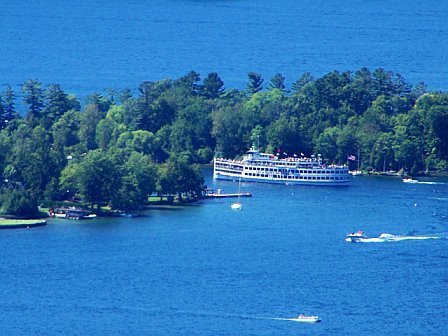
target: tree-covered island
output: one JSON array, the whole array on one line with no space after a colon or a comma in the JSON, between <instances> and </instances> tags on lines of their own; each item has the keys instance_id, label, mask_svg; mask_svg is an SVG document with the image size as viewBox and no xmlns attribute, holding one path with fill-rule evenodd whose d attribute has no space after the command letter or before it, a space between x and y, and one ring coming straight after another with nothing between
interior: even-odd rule
<instances>
[{"instance_id":1,"label":"tree-covered island","mask_svg":"<svg viewBox=\"0 0 448 336\"><path fill-rule=\"evenodd\" d=\"M282 74L277 74L264 86L261 74L250 72L245 90L227 89L217 73L211 73L201 80L200 75L193 71L180 78L141 83L135 95L128 89L90 94L83 108L77 98L64 92L58 84L44 85L37 80L27 80L21 87L21 92L15 92L9 85L0 96L0 201L3 213L33 216L39 203L78 199L94 207L107 205L114 209L125 210L136 209L146 204L151 195L176 196L180 199L200 197L205 185L199 165L211 162L215 154L231 158L241 155L251 146L258 143L267 152L303 153L307 155L319 153L330 163L346 163L348 157L361 156L362 169L370 171L402 171L412 174L448 170L448 93L428 92L424 83L412 86L400 75L380 68L373 71L363 68L353 73L333 71L318 79L306 72L287 90ZM16 110L19 94L27 111Z\"/></svg>"}]
</instances>

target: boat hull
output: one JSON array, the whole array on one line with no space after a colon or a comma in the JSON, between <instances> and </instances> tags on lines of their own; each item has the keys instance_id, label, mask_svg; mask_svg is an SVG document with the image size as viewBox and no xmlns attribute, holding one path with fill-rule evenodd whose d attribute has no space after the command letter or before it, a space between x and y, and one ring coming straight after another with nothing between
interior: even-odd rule
<instances>
[{"instance_id":1,"label":"boat hull","mask_svg":"<svg viewBox=\"0 0 448 336\"><path fill-rule=\"evenodd\" d=\"M312 316L308 317L299 317L295 319L294 320L298 322L305 323L317 323L321 321L319 317L317 316Z\"/></svg>"},{"instance_id":2,"label":"boat hull","mask_svg":"<svg viewBox=\"0 0 448 336\"><path fill-rule=\"evenodd\" d=\"M357 243L363 242L365 240L369 238L359 238L347 237L345 240L346 242Z\"/></svg>"},{"instance_id":3,"label":"boat hull","mask_svg":"<svg viewBox=\"0 0 448 336\"><path fill-rule=\"evenodd\" d=\"M286 179L278 178L264 178L244 177L232 174L226 175L219 173L214 172L214 179L223 180L233 181L237 181L241 178L242 183L243 182L270 183L271 184L296 185L322 186L347 186L350 184L350 180L332 181L328 181L324 180L318 181L303 181Z\"/></svg>"}]
</instances>

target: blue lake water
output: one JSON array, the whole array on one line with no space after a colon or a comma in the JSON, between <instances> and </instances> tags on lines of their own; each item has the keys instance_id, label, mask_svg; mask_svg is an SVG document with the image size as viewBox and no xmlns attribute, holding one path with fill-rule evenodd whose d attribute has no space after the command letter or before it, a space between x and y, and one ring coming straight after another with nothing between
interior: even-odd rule
<instances>
[{"instance_id":1,"label":"blue lake water","mask_svg":"<svg viewBox=\"0 0 448 336\"><path fill-rule=\"evenodd\" d=\"M448 223L448 180L426 180L437 184L407 184L396 178L359 177L348 187L306 187L242 183L242 189L253 192L253 198L243 198L243 211L230 210L231 199L204 201L196 205L170 210L150 210L143 218L118 218L87 221L53 220L46 227L0 231L0 304L2 308L0 323L3 335L306 335L447 335ZM352 244L344 241L345 234L360 229L373 238L382 233L446 238L376 243ZM313 326L285 320L301 312L320 315L322 322ZM212 182L210 171L206 171L208 186L228 192L237 191L237 182Z\"/></svg>"},{"instance_id":2,"label":"blue lake water","mask_svg":"<svg viewBox=\"0 0 448 336\"><path fill-rule=\"evenodd\" d=\"M378 67L402 74L412 85L424 80L430 90L448 90L448 2L411 0L404 1L368 0L319 1L313 0L258 0L154 0L148 1L126 0L80 0L75 3L49 0L0 0L0 85L12 84L19 93L19 85L29 78L37 78L45 84L58 83L67 91L81 98L94 92L103 92L108 88L121 89L127 87L134 90L144 80L156 81L165 78L177 78L194 69L204 77L211 72L218 72L228 88L244 88L247 82L247 72L252 71L261 73L267 84L275 73L280 72L286 77L288 86L307 71L318 77L333 70L357 70L364 66L373 70Z\"/></svg>"}]
</instances>

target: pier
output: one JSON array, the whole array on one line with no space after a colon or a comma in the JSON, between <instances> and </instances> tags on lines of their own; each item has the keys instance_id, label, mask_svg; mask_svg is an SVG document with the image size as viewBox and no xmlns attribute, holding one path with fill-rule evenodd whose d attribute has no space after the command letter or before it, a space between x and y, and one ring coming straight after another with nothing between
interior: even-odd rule
<instances>
[{"instance_id":1,"label":"pier","mask_svg":"<svg viewBox=\"0 0 448 336\"><path fill-rule=\"evenodd\" d=\"M204 194L204 198L225 198L248 197L252 197L252 193L250 192L246 192L228 193L223 193L221 189L217 189L215 193L215 189L207 189Z\"/></svg>"}]
</instances>

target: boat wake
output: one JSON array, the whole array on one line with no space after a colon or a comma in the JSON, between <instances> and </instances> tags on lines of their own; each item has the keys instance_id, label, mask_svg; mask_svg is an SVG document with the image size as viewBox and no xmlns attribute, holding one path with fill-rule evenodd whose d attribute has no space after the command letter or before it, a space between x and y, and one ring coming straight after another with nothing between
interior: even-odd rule
<instances>
[{"instance_id":1,"label":"boat wake","mask_svg":"<svg viewBox=\"0 0 448 336\"><path fill-rule=\"evenodd\" d=\"M357 241L363 243L374 243L393 242L409 240L421 240L436 239L440 239L443 237L433 236L407 236L395 235L386 233L382 233L379 237L375 238L365 238L361 240Z\"/></svg>"},{"instance_id":2,"label":"boat wake","mask_svg":"<svg viewBox=\"0 0 448 336\"><path fill-rule=\"evenodd\" d=\"M441 182L437 182L423 181L419 181L415 183L419 184L423 184L434 185L438 185L445 184L447 183Z\"/></svg>"},{"instance_id":3,"label":"boat wake","mask_svg":"<svg viewBox=\"0 0 448 336\"><path fill-rule=\"evenodd\" d=\"M293 318L268 318L272 320L288 321L297 321L297 319Z\"/></svg>"}]
</instances>

